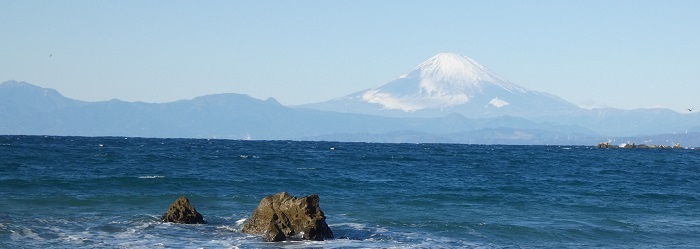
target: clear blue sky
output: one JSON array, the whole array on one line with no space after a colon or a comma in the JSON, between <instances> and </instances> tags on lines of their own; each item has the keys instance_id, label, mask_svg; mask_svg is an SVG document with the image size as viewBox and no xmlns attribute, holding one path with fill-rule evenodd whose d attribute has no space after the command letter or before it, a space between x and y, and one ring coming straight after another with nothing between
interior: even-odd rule
<instances>
[{"instance_id":1,"label":"clear blue sky","mask_svg":"<svg viewBox=\"0 0 700 249\"><path fill-rule=\"evenodd\" d=\"M240 93L263 99L272 96L284 104L291 105L323 101L375 86L399 76L438 52L454 52L469 56L512 82L534 90L552 93L581 106L628 108L666 107L680 112L689 107L700 107L700 1L558 1L184 1L52 1L0 0L0 81L13 79L55 89L68 97L89 101L116 99L131 101L166 102L216 93Z\"/></svg>"}]
</instances>

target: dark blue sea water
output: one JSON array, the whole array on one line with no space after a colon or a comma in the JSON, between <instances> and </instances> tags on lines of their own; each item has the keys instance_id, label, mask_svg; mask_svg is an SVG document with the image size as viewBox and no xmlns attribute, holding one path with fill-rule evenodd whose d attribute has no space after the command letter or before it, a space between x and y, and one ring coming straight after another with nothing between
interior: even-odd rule
<instances>
[{"instance_id":1,"label":"dark blue sea water","mask_svg":"<svg viewBox=\"0 0 700 249\"><path fill-rule=\"evenodd\" d=\"M568 146L518 146L427 144L387 144L319 142L202 140L184 139L52 137L34 136L0 136L0 248L301 248L580 248L599 247L622 248L700 248L700 151L679 149L631 150ZM240 233L242 225L262 198L281 191L297 196L319 193L321 207L336 238L328 241L266 243L259 237ZM181 195L187 196L209 224L187 225L160 223L159 218L173 201Z\"/></svg>"}]
</instances>

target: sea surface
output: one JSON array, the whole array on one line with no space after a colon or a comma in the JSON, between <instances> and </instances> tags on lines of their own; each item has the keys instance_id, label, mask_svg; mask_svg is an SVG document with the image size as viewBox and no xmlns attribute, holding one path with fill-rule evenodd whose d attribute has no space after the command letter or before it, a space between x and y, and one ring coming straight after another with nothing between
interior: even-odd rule
<instances>
[{"instance_id":1,"label":"sea surface","mask_svg":"<svg viewBox=\"0 0 700 249\"><path fill-rule=\"evenodd\" d=\"M438 144L393 144L277 141L253 141L103 137L0 136L0 248L592 248L700 248L700 151L687 149L600 149L582 146L517 146ZM324 241L264 242L260 236L241 234L241 227L263 197L284 191L296 197L319 193L321 207L336 238ZM199 225L162 223L159 218L179 196L186 196L209 224Z\"/></svg>"}]
</instances>

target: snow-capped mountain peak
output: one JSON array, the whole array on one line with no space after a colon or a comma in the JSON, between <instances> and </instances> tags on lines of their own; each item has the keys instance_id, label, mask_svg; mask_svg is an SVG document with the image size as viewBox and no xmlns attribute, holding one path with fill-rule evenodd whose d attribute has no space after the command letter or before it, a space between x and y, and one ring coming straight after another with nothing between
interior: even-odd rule
<instances>
[{"instance_id":1,"label":"snow-capped mountain peak","mask_svg":"<svg viewBox=\"0 0 700 249\"><path fill-rule=\"evenodd\" d=\"M413 69L408 73L399 77L402 78L412 76L419 76L423 78L429 78L436 81L444 81L466 83L473 83L487 81L504 81L502 78L492 73L482 65L472 59L462 55L454 53L441 53L434 56L422 63L417 67Z\"/></svg>"},{"instance_id":2,"label":"snow-capped mountain peak","mask_svg":"<svg viewBox=\"0 0 700 249\"><path fill-rule=\"evenodd\" d=\"M484 89L490 86L496 86L511 92L528 92L529 90L508 82L504 79L472 59L456 53L440 53L430 58L415 68L393 80L362 93L362 99L368 102L383 105L385 109L395 109L405 111L413 111L428 108L444 108L467 103L472 97L483 93Z\"/></svg>"},{"instance_id":3,"label":"snow-capped mountain peak","mask_svg":"<svg viewBox=\"0 0 700 249\"><path fill-rule=\"evenodd\" d=\"M456 53L440 53L421 63L416 67L394 79L374 87L324 102L305 105L310 108L342 112L348 112L390 116L413 117L428 117L443 116L450 113L458 113L468 117L490 117L507 115L516 116L536 116L551 115L577 110L576 106L556 96L547 93L534 91L512 83L470 58Z\"/></svg>"}]
</instances>

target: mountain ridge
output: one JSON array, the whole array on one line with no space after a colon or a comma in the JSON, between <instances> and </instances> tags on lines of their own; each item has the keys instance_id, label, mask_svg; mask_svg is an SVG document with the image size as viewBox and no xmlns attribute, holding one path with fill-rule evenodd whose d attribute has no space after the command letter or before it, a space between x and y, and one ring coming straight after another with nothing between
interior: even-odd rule
<instances>
[{"instance_id":1,"label":"mountain ridge","mask_svg":"<svg viewBox=\"0 0 700 249\"><path fill-rule=\"evenodd\" d=\"M115 99L107 101L88 102L66 98L57 91L28 84L10 83L0 83L0 135L118 136L180 138L213 138L269 140L300 140L317 139L339 141L350 141L425 142L470 143L587 145L622 137L633 137L643 135L659 139L655 134L675 134L666 136L670 140L687 137L699 131L700 114L679 114L667 109L642 109L630 111L615 109L605 109L578 112L575 116L554 116L537 122L528 118L506 115L484 118L473 118L454 112L438 117L389 117L363 114L343 113L285 106L271 98L264 100L256 99L244 94L227 93L205 95L191 99L162 103L128 102ZM699 146L700 141L687 140ZM663 141L663 145L672 145L670 141Z\"/></svg>"},{"instance_id":2,"label":"mountain ridge","mask_svg":"<svg viewBox=\"0 0 700 249\"><path fill-rule=\"evenodd\" d=\"M174 137L273 140L296 140L308 137L325 137L335 134L388 134L399 131L411 131L434 134L441 134L479 130L488 127L540 127L557 131L566 129L557 125L541 125L518 117L502 117L491 119L470 119L458 114L454 114L438 118L393 118L360 114L347 114L284 106L272 98L265 100L256 99L244 94L214 94L197 97L189 100L181 100L165 103L130 102L113 99L108 101L86 102L75 100L60 96L59 101L34 101L39 98L52 99L53 96L42 94L51 90L28 84L9 87L0 87L0 96L9 96L0 98L0 134L9 135L50 135L97 136ZM34 93L34 97L16 95L28 89ZM31 108L38 103L41 108ZM10 104L18 102L24 103L20 105Z\"/></svg>"}]
</instances>

